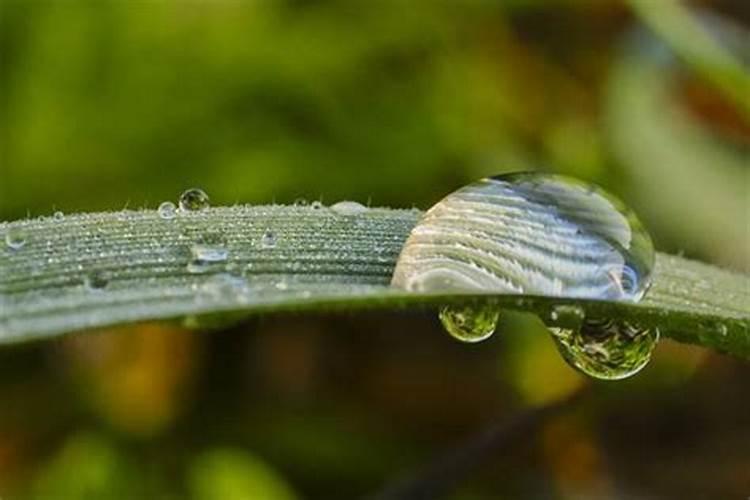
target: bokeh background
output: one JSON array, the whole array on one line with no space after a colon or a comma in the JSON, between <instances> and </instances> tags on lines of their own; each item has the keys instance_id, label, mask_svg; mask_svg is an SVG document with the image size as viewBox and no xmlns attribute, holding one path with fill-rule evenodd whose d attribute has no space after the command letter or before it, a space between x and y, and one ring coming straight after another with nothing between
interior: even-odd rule
<instances>
[{"instance_id":1,"label":"bokeh background","mask_svg":"<svg viewBox=\"0 0 750 500\"><path fill-rule=\"evenodd\" d=\"M601 184L633 206L651 230L658 248L744 272L750 270L750 94L748 83L750 3L740 0L677 3L670 0L347 1L343 0L104 1L0 0L0 220L82 211L153 207L194 185L206 189L215 204L356 200L378 206L427 208L445 194L479 177L515 170L539 170L569 174ZM442 332L434 314L370 313L346 315L266 316L217 332L189 331L175 325L149 324L0 349L0 498L6 499L348 499L374 493L494 422L593 384L592 392L575 410L552 420L482 465L455 492L454 499L552 498L747 498L750 490L750 365L729 357L665 340L641 375L620 383L591 383L566 366L536 318L505 314L496 337L480 345L460 345Z\"/></svg>"}]
</instances>

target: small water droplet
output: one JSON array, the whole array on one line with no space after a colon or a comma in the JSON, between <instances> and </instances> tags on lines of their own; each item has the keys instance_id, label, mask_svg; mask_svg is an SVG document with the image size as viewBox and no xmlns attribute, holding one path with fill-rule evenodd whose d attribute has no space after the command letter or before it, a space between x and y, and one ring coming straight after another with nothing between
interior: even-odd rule
<instances>
[{"instance_id":1,"label":"small water droplet","mask_svg":"<svg viewBox=\"0 0 750 500\"><path fill-rule=\"evenodd\" d=\"M718 323L717 328L719 333L722 337L726 337L728 333L728 329L726 325L722 323Z\"/></svg>"},{"instance_id":2,"label":"small water droplet","mask_svg":"<svg viewBox=\"0 0 750 500\"><path fill-rule=\"evenodd\" d=\"M179 199L179 208L184 211L196 211L203 210L209 207L210 203L208 195L202 190L198 188L191 188L182 193Z\"/></svg>"},{"instance_id":3,"label":"small water droplet","mask_svg":"<svg viewBox=\"0 0 750 500\"><path fill-rule=\"evenodd\" d=\"M634 375L646 366L659 339L659 333L657 329L642 328L628 321L611 319L603 320L586 319L579 328L566 328L550 327L553 338L562 356L572 367L593 378L604 380L620 380Z\"/></svg>"},{"instance_id":4,"label":"small water droplet","mask_svg":"<svg viewBox=\"0 0 750 500\"><path fill-rule=\"evenodd\" d=\"M177 208L174 203L169 201L165 201L160 204L158 208L158 213L160 218L166 220L170 220L176 217Z\"/></svg>"},{"instance_id":5,"label":"small water droplet","mask_svg":"<svg viewBox=\"0 0 750 500\"><path fill-rule=\"evenodd\" d=\"M204 273L215 269L216 265L225 262L229 255L229 251L226 247L201 244L195 244L190 247L191 259L188 263L187 268L188 272L193 273Z\"/></svg>"},{"instance_id":6,"label":"small water droplet","mask_svg":"<svg viewBox=\"0 0 750 500\"><path fill-rule=\"evenodd\" d=\"M331 205L330 210L339 215L346 216L354 216L362 214L367 212L368 208L360 203L353 201L341 201Z\"/></svg>"},{"instance_id":7,"label":"small water droplet","mask_svg":"<svg viewBox=\"0 0 750 500\"><path fill-rule=\"evenodd\" d=\"M210 262L222 262L227 260L229 254L229 250L222 246L213 246L201 244L196 244L191 247L191 253L194 259Z\"/></svg>"},{"instance_id":8,"label":"small water droplet","mask_svg":"<svg viewBox=\"0 0 750 500\"><path fill-rule=\"evenodd\" d=\"M494 332L496 328L499 316L499 311L496 307L488 305L480 306L447 306L441 309L439 317L444 327L449 334L458 340L469 343L473 343L482 341L490 337Z\"/></svg>"},{"instance_id":9,"label":"small water droplet","mask_svg":"<svg viewBox=\"0 0 750 500\"><path fill-rule=\"evenodd\" d=\"M93 271L86 276L84 280L84 285L88 290L93 291L98 291L102 290L108 286L109 282L109 278L108 274L103 271Z\"/></svg>"},{"instance_id":10,"label":"small water droplet","mask_svg":"<svg viewBox=\"0 0 750 500\"><path fill-rule=\"evenodd\" d=\"M200 285L199 290L202 296L208 296L215 299L222 299L220 298L233 299L242 302L246 301L250 293L250 288L247 279L227 273L219 273L208 278Z\"/></svg>"},{"instance_id":11,"label":"small water droplet","mask_svg":"<svg viewBox=\"0 0 750 500\"><path fill-rule=\"evenodd\" d=\"M26 243L27 238L25 232L22 228L18 227L12 227L7 230L5 237L5 242L8 247L13 250L17 250L22 248Z\"/></svg>"},{"instance_id":12,"label":"small water droplet","mask_svg":"<svg viewBox=\"0 0 750 500\"><path fill-rule=\"evenodd\" d=\"M283 291L288 290L289 286L287 282L285 280L281 280L275 283L275 288Z\"/></svg>"},{"instance_id":13,"label":"small water droplet","mask_svg":"<svg viewBox=\"0 0 750 500\"><path fill-rule=\"evenodd\" d=\"M53 220L57 222L60 222L64 220L64 213L61 211L55 211L53 214Z\"/></svg>"},{"instance_id":14,"label":"small water droplet","mask_svg":"<svg viewBox=\"0 0 750 500\"><path fill-rule=\"evenodd\" d=\"M307 200L303 198L298 198L294 200L293 205L294 206L299 207L303 207L308 205L309 204Z\"/></svg>"},{"instance_id":15,"label":"small water droplet","mask_svg":"<svg viewBox=\"0 0 750 500\"><path fill-rule=\"evenodd\" d=\"M535 173L517 173L488 178L457 190L429 209L411 232L398 260L392 279L393 286L411 291L475 291L542 295L547 296L639 301L649 287L655 256L650 237L631 210L610 194L577 180L561 176Z\"/></svg>"},{"instance_id":16,"label":"small water droplet","mask_svg":"<svg viewBox=\"0 0 750 500\"><path fill-rule=\"evenodd\" d=\"M260 244L261 248L268 249L275 248L277 244L277 240L275 234L270 230L266 230L261 237Z\"/></svg>"},{"instance_id":17,"label":"small water droplet","mask_svg":"<svg viewBox=\"0 0 750 500\"><path fill-rule=\"evenodd\" d=\"M311 208L315 210L319 210L323 208L324 206L322 202L316 200L311 203Z\"/></svg>"}]
</instances>

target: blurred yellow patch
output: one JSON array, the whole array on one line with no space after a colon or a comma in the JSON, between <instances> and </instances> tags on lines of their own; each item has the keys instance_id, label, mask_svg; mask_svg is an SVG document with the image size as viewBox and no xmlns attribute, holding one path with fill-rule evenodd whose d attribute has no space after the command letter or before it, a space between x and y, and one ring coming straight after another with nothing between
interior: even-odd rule
<instances>
[{"instance_id":1,"label":"blurred yellow patch","mask_svg":"<svg viewBox=\"0 0 750 500\"><path fill-rule=\"evenodd\" d=\"M162 430L174 419L185 401L186 390L195 369L197 349L195 334L173 326L153 324L146 324L113 329L99 334L73 337L65 341L64 346L70 366L82 395L102 416L119 429L135 434L150 435Z\"/></svg>"},{"instance_id":2,"label":"blurred yellow patch","mask_svg":"<svg viewBox=\"0 0 750 500\"><path fill-rule=\"evenodd\" d=\"M42 467L33 482L33 493L29 498L43 500L50 499L81 500L85 499L118 500L142 497L141 483L132 479L139 476L129 461L112 443L102 436L83 432L71 436L47 463Z\"/></svg>"},{"instance_id":3,"label":"blurred yellow patch","mask_svg":"<svg viewBox=\"0 0 750 500\"><path fill-rule=\"evenodd\" d=\"M510 327L504 329L504 334L512 343L508 352L504 358L510 372L510 381L525 401L533 405L541 405L561 399L571 394L586 383L586 378L568 366L562 358L549 334L539 321L527 318L512 321Z\"/></svg>"},{"instance_id":4,"label":"blurred yellow patch","mask_svg":"<svg viewBox=\"0 0 750 500\"><path fill-rule=\"evenodd\" d=\"M559 418L547 423L542 433L542 444L543 454L557 486L565 498L611 498L614 493L608 477L605 461L590 431L590 424L574 414Z\"/></svg>"},{"instance_id":5,"label":"blurred yellow patch","mask_svg":"<svg viewBox=\"0 0 750 500\"><path fill-rule=\"evenodd\" d=\"M274 470L260 458L245 451L229 449L218 449L203 454L194 459L191 465L189 473L189 485L193 500L243 500L252 499L275 500L296 500L297 496L281 475Z\"/></svg>"}]
</instances>

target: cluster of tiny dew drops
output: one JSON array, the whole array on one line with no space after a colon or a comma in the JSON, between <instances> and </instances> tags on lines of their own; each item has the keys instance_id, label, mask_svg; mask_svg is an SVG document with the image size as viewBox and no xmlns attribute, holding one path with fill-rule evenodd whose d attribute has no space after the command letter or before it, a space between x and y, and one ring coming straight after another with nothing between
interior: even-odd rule
<instances>
[{"instance_id":1,"label":"cluster of tiny dew drops","mask_svg":"<svg viewBox=\"0 0 750 500\"><path fill-rule=\"evenodd\" d=\"M190 258L185 269L191 274L209 274L205 288L211 291L210 296L218 296L216 289L235 291L236 298L243 298L247 293L250 286L237 286L242 280L242 271L237 271L237 264L229 264L230 251L220 232L205 233L190 246ZM200 188L192 188L182 192L177 205L167 200L160 204L157 211L161 220L170 221L182 214L197 213L210 207L210 197ZM335 216L357 216L366 212L368 208L359 203L351 201L341 201L328 207L329 213ZM279 238L272 228L265 228L260 235L257 243L258 249L271 251L277 247ZM298 199L293 202L293 207L321 211L326 208L320 200L309 203L303 199ZM273 285L274 290L284 291L288 290L288 283L282 279ZM235 268L231 274L227 272L230 267ZM252 263L246 265L249 270ZM216 286L219 282L224 286ZM225 286L229 282L233 286Z\"/></svg>"}]
</instances>

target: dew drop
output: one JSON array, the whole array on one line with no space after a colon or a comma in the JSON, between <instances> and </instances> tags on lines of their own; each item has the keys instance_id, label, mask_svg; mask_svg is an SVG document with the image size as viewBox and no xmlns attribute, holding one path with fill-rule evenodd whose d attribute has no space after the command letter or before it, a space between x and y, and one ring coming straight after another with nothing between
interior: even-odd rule
<instances>
[{"instance_id":1,"label":"dew drop","mask_svg":"<svg viewBox=\"0 0 750 500\"><path fill-rule=\"evenodd\" d=\"M649 287L654 261L654 251L650 237L631 210L613 196L600 189L574 179L556 175L532 173L517 173L488 178L455 191L428 210L412 231L397 262L392 281L393 286L411 291L434 292L491 292L634 301L639 301Z\"/></svg>"},{"instance_id":2,"label":"dew drop","mask_svg":"<svg viewBox=\"0 0 750 500\"><path fill-rule=\"evenodd\" d=\"M315 210L319 210L323 208L324 208L324 206L322 202L316 200L311 203L311 208Z\"/></svg>"},{"instance_id":3,"label":"dew drop","mask_svg":"<svg viewBox=\"0 0 750 500\"><path fill-rule=\"evenodd\" d=\"M570 328L579 328L585 318L585 314L582 308L575 305L562 304L553 306L550 315L551 322L554 326Z\"/></svg>"},{"instance_id":4,"label":"dew drop","mask_svg":"<svg viewBox=\"0 0 750 500\"><path fill-rule=\"evenodd\" d=\"M659 339L658 329L643 328L633 323L622 320L613 320L585 319L579 328L571 328L549 327L559 351L568 364L588 376L603 380L620 380L634 375L646 366Z\"/></svg>"},{"instance_id":5,"label":"dew drop","mask_svg":"<svg viewBox=\"0 0 750 500\"><path fill-rule=\"evenodd\" d=\"M222 246L218 246L203 244L195 244L190 247L191 259L188 263L187 268L188 272L193 273L204 273L215 269L217 265L225 262L229 255L229 250Z\"/></svg>"},{"instance_id":6,"label":"dew drop","mask_svg":"<svg viewBox=\"0 0 750 500\"><path fill-rule=\"evenodd\" d=\"M61 211L55 211L53 214L53 220L57 222L60 222L64 220L64 213Z\"/></svg>"},{"instance_id":7,"label":"dew drop","mask_svg":"<svg viewBox=\"0 0 750 500\"><path fill-rule=\"evenodd\" d=\"M275 283L275 285L274 285L277 290L284 291L288 290L289 286L286 280L281 280Z\"/></svg>"},{"instance_id":8,"label":"dew drop","mask_svg":"<svg viewBox=\"0 0 750 500\"><path fill-rule=\"evenodd\" d=\"M179 208L184 211L196 211L203 210L209 207L210 203L208 195L202 190L198 188L191 188L182 193L179 199Z\"/></svg>"},{"instance_id":9,"label":"dew drop","mask_svg":"<svg viewBox=\"0 0 750 500\"><path fill-rule=\"evenodd\" d=\"M5 237L5 242L8 247L12 250L18 250L22 248L26 243L27 238L25 232L22 228L16 227L12 227L7 230Z\"/></svg>"},{"instance_id":10,"label":"dew drop","mask_svg":"<svg viewBox=\"0 0 750 500\"><path fill-rule=\"evenodd\" d=\"M309 205L307 204L309 204L307 200L303 198L298 198L294 200L293 205L293 206L298 207L304 207Z\"/></svg>"},{"instance_id":11,"label":"dew drop","mask_svg":"<svg viewBox=\"0 0 750 500\"><path fill-rule=\"evenodd\" d=\"M499 316L498 308L488 305L480 306L447 306L442 308L439 314L439 319L448 333L456 339L463 342L474 343L485 340L493 334L496 328Z\"/></svg>"},{"instance_id":12,"label":"dew drop","mask_svg":"<svg viewBox=\"0 0 750 500\"><path fill-rule=\"evenodd\" d=\"M201 296L205 297L207 296L216 299L229 299L244 302L248 300L250 293L250 288L247 279L227 273L219 273L208 278L199 288Z\"/></svg>"},{"instance_id":13,"label":"dew drop","mask_svg":"<svg viewBox=\"0 0 750 500\"><path fill-rule=\"evenodd\" d=\"M213 246L201 244L196 244L191 247L191 255L196 259L208 262L222 262L227 260L229 253L227 248L220 246Z\"/></svg>"},{"instance_id":14,"label":"dew drop","mask_svg":"<svg viewBox=\"0 0 750 500\"><path fill-rule=\"evenodd\" d=\"M109 276L105 272L101 271L95 271L88 274L84 279L84 285L88 290L93 291L98 291L102 290L108 286L109 282Z\"/></svg>"},{"instance_id":15,"label":"dew drop","mask_svg":"<svg viewBox=\"0 0 750 500\"><path fill-rule=\"evenodd\" d=\"M158 208L158 213L160 218L166 220L170 220L175 218L176 214L177 208L174 203L169 201L165 201L160 204Z\"/></svg>"},{"instance_id":16,"label":"dew drop","mask_svg":"<svg viewBox=\"0 0 750 500\"><path fill-rule=\"evenodd\" d=\"M268 249L275 248L277 244L277 240L275 234L270 230L266 230L261 237L260 244L261 248Z\"/></svg>"},{"instance_id":17,"label":"dew drop","mask_svg":"<svg viewBox=\"0 0 750 500\"><path fill-rule=\"evenodd\" d=\"M360 203L353 201L341 201L331 205L330 210L339 215L346 216L354 216L362 214L367 212L368 208Z\"/></svg>"}]
</instances>

